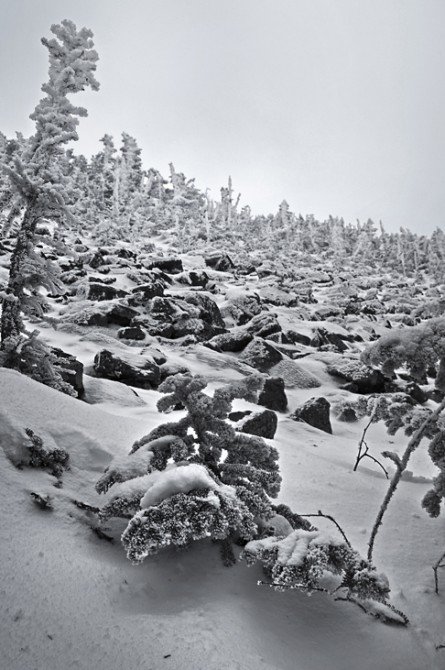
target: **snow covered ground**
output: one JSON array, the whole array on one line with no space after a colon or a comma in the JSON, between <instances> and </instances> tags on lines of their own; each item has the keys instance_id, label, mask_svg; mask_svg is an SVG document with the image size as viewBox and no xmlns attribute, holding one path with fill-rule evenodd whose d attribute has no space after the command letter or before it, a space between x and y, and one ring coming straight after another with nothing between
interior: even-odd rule
<instances>
[{"instance_id":1,"label":"snow covered ground","mask_svg":"<svg viewBox=\"0 0 445 670\"><path fill-rule=\"evenodd\" d=\"M432 520L420 509L420 500L428 486L428 461L420 458L416 468L423 476L402 482L376 542L375 563L390 578L393 604L407 614L412 624L407 628L386 625L366 615L351 603L337 602L323 594L306 595L296 591L281 593L256 583L264 577L259 567L247 568L244 563L224 569L216 548L206 541L196 542L187 552L166 551L136 567L129 564L118 538L125 525L121 520L109 524L114 545L100 539L90 530L88 513L72 504L72 499L95 505L103 504L93 485L113 456L126 453L133 442L164 418L155 409L158 392L137 390L146 405L124 406L108 402L91 406L47 388L12 371L0 369L0 449L1 543L0 626L2 667L6 670L111 670L132 669L255 670L341 670L352 669L431 670L445 667L445 651L434 648L445 643L443 624L444 590L435 595L431 566L443 550L443 520ZM383 475L368 461L355 473L351 472L361 426L333 422L333 436L282 417L274 443L279 450L283 484L280 499L302 514L322 512L334 515L358 550L365 553L370 528L387 485ZM31 428L49 444L62 446L70 452L71 470L63 475L63 488L54 488L54 477L40 470L15 468L7 457L20 452L25 427ZM208 374L212 366L210 350L206 361L190 352L187 362L195 373ZM377 425L368 435L377 455L388 443L388 435ZM42 511L32 502L30 491L52 496L54 511ZM288 392L291 406L307 398L311 390ZM317 389L321 394L336 393L333 385Z\"/></svg>"}]
</instances>

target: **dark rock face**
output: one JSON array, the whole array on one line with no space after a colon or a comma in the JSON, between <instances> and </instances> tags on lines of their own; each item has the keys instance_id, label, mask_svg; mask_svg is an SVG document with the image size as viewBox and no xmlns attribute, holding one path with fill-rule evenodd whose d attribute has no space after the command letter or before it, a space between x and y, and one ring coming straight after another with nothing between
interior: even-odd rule
<instances>
[{"instance_id":1,"label":"dark rock face","mask_svg":"<svg viewBox=\"0 0 445 670\"><path fill-rule=\"evenodd\" d=\"M87 299L94 301L98 301L111 300L117 298L121 298L126 296L127 292L123 290L115 288L114 286L100 282L90 282L84 287L80 287L78 291L84 292Z\"/></svg>"},{"instance_id":2,"label":"dark rock face","mask_svg":"<svg viewBox=\"0 0 445 670\"><path fill-rule=\"evenodd\" d=\"M338 333L330 332L325 329L316 329L314 336L311 341L310 345L319 349L327 345L331 345L340 353L345 351L349 348L344 342L342 337Z\"/></svg>"},{"instance_id":3,"label":"dark rock face","mask_svg":"<svg viewBox=\"0 0 445 670\"><path fill-rule=\"evenodd\" d=\"M55 369L59 372L63 380L71 385L77 393L78 397L82 397L84 392L83 375L84 366L81 362L77 360L75 356L69 354L58 348L51 348L51 351L55 357L53 364Z\"/></svg>"},{"instance_id":4,"label":"dark rock face","mask_svg":"<svg viewBox=\"0 0 445 670\"><path fill-rule=\"evenodd\" d=\"M117 335L119 339L141 340L145 340L145 333L143 329L138 326L131 326L123 328L118 330Z\"/></svg>"},{"instance_id":5,"label":"dark rock face","mask_svg":"<svg viewBox=\"0 0 445 670\"><path fill-rule=\"evenodd\" d=\"M178 274L183 272L183 267L182 262L179 258L169 257L157 257L159 258L154 258L144 263L145 267L149 269L157 268L164 272L168 274Z\"/></svg>"},{"instance_id":6,"label":"dark rock face","mask_svg":"<svg viewBox=\"0 0 445 670\"><path fill-rule=\"evenodd\" d=\"M288 402L285 390L285 384L283 379L279 377L271 377L266 379L262 390L258 398L258 404L263 406L270 410L281 412L285 412L287 410Z\"/></svg>"},{"instance_id":7,"label":"dark rock face","mask_svg":"<svg viewBox=\"0 0 445 670\"><path fill-rule=\"evenodd\" d=\"M230 301L230 304L228 310L235 321L236 325L243 325L249 322L254 316L259 315L262 311L262 304L261 299L258 294L254 293L246 294L240 295Z\"/></svg>"},{"instance_id":8,"label":"dark rock face","mask_svg":"<svg viewBox=\"0 0 445 670\"><path fill-rule=\"evenodd\" d=\"M277 415L272 411L266 408L266 410L252 414L242 421L241 425L239 427L240 432L251 434L270 439L274 438L276 431L278 422Z\"/></svg>"},{"instance_id":9,"label":"dark rock face","mask_svg":"<svg viewBox=\"0 0 445 670\"><path fill-rule=\"evenodd\" d=\"M240 360L250 365L261 372L266 372L283 359L283 355L273 346L267 342L258 338L254 338L240 355Z\"/></svg>"},{"instance_id":10,"label":"dark rock face","mask_svg":"<svg viewBox=\"0 0 445 670\"><path fill-rule=\"evenodd\" d=\"M356 413L352 407L345 407L337 417L338 420L343 422L352 423L357 421L358 419Z\"/></svg>"},{"instance_id":11,"label":"dark rock face","mask_svg":"<svg viewBox=\"0 0 445 670\"><path fill-rule=\"evenodd\" d=\"M199 309L199 317L204 321L210 325L225 330L225 324L217 304L209 297L201 293L195 292L190 292L181 296L183 300Z\"/></svg>"},{"instance_id":12,"label":"dark rock face","mask_svg":"<svg viewBox=\"0 0 445 670\"><path fill-rule=\"evenodd\" d=\"M198 340L207 340L226 331L225 326L218 307L212 299L200 293L187 293L177 297L156 297L152 299L146 317L140 317L134 321L145 327L151 335L175 339L181 338L187 335L195 335Z\"/></svg>"},{"instance_id":13,"label":"dark rock face","mask_svg":"<svg viewBox=\"0 0 445 670\"><path fill-rule=\"evenodd\" d=\"M129 305L136 306L144 305L151 299L155 297L160 297L164 295L164 285L162 281L156 279L151 282L145 283L133 288L131 294L128 298Z\"/></svg>"},{"instance_id":14,"label":"dark rock face","mask_svg":"<svg viewBox=\"0 0 445 670\"><path fill-rule=\"evenodd\" d=\"M293 344L300 344L304 345L309 346L311 342L311 338L307 335L296 332L292 330L287 330L285 333L288 340Z\"/></svg>"},{"instance_id":15,"label":"dark rock face","mask_svg":"<svg viewBox=\"0 0 445 670\"><path fill-rule=\"evenodd\" d=\"M330 421L330 404L324 397L315 397L310 399L294 411L294 413L289 417L294 420L306 423L327 433L332 434L332 429Z\"/></svg>"},{"instance_id":16,"label":"dark rock face","mask_svg":"<svg viewBox=\"0 0 445 670\"><path fill-rule=\"evenodd\" d=\"M107 261L105 258L103 253L99 250L89 256L87 253L86 257L87 256L84 260L89 264L91 268L96 269L103 265L107 263Z\"/></svg>"},{"instance_id":17,"label":"dark rock face","mask_svg":"<svg viewBox=\"0 0 445 670\"><path fill-rule=\"evenodd\" d=\"M429 399L427 393L420 388L419 385L414 382L410 382L405 388L404 391L409 395L418 403L423 404Z\"/></svg>"},{"instance_id":18,"label":"dark rock face","mask_svg":"<svg viewBox=\"0 0 445 670\"><path fill-rule=\"evenodd\" d=\"M226 272L230 272L236 267L228 255L224 253L216 253L205 257L205 265L217 271Z\"/></svg>"},{"instance_id":19,"label":"dark rock face","mask_svg":"<svg viewBox=\"0 0 445 670\"><path fill-rule=\"evenodd\" d=\"M275 333L279 333L282 330L275 314L269 312L265 312L254 316L246 326L246 331L254 336L259 337L266 338Z\"/></svg>"},{"instance_id":20,"label":"dark rock face","mask_svg":"<svg viewBox=\"0 0 445 670\"><path fill-rule=\"evenodd\" d=\"M244 330L237 328L235 328L229 332L217 335L207 342L206 341L206 346L216 351L223 352L223 351L236 352L242 351L253 339L252 335Z\"/></svg>"},{"instance_id":21,"label":"dark rock face","mask_svg":"<svg viewBox=\"0 0 445 670\"><path fill-rule=\"evenodd\" d=\"M159 366L151 360L138 356L125 356L125 360L109 351L104 349L95 355L94 364L94 369L97 376L122 382L122 383L140 388L148 389L157 388L160 382L160 375Z\"/></svg>"},{"instance_id":22,"label":"dark rock face","mask_svg":"<svg viewBox=\"0 0 445 670\"><path fill-rule=\"evenodd\" d=\"M191 286L204 288L209 281L209 277L205 271L190 271L182 273L175 278L179 283L184 284Z\"/></svg>"},{"instance_id":23,"label":"dark rock face","mask_svg":"<svg viewBox=\"0 0 445 670\"><path fill-rule=\"evenodd\" d=\"M116 303L111 305L109 310L105 313L108 323L112 323L123 327L130 326L132 321L138 314L136 310L128 306L121 303Z\"/></svg>"}]
</instances>

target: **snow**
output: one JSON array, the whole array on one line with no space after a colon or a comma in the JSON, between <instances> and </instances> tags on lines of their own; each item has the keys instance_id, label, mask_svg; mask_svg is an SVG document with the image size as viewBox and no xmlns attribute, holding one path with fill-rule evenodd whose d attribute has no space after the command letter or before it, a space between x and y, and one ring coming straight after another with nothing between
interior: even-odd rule
<instances>
[{"instance_id":1,"label":"snow","mask_svg":"<svg viewBox=\"0 0 445 670\"><path fill-rule=\"evenodd\" d=\"M224 568L212 544L201 540L184 553L168 550L137 567L128 562L118 539L125 522L114 521L114 545L98 540L88 527L88 516L69 502L72 497L99 506L102 502L93 489L99 473L115 456L128 451L133 441L145 434L148 420L131 416L133 408L122 408L129 416L104 411L103 406L90 406L38 384L14 372L1 369L0 378L2 403L1 446L16 450L25 425L70 451L73 469L65 474L63 489L54 489L52 476L38 470L16 470L0 449L0 562L2 569L0 612L3 666L6 670L41 669L119 670L123 667L210 670L293 670L397 668L408 670L440 670L443 660L434 647L443 641L441 611L443 596L433 594L431 566L442 545L436 521L422 518L418 500L426 486L402 482L400 503L391 508L376 547L376 562L389 576L396 604L411 617L412 627L405 629L384 626L350 604L334 601L319 593L310 598L296 591L281 593L255 584L264 577L258 565L248 569L242 562L232 569ZM371 468L352 474L350 465L356 446L346 427L334 424L337 435L317 434L317 447L312 434L304 425L282 419L276 443L280 450L284 483L281 499L302 512L316 512L318 506L338 517L354 544L363 550L369 525L385 489L385 480ZM29 491L52 495L54 512L42 512L31 502ZM168 471L185 474L189 466ZM413 498L412 486L422 489Z\"/></svg>"},{"instance_id":2,"label":"snow","mask_svg":"<svg viewBox=\"0 0 445 670\"><path fill-rule=\"evenodd\" d=\"M374 558L377 569L389 577L392 603L411 619L409 628L385 626L350 603L338 602L318 592L309 597L295 590L281 593L256 583L265 578L258 563L249 569L243 561L229 569L222 566L216 547L207 539L194 543L186 552L168 549L137 566L131 565L119 540L127 521L111 519L104 530L115 542L102 541L91 531L95 516L73 505L75 499L99 508L117 495L140 496L144 508L158 503L173 493L198 488L218 488L206 469L196 464L168 466L163 472L149 473L115 485L107 496L99 496L94 487L106 468L124 470L129 477L150 466L150 442L129 456L131 445L167 419L155 410L159 392L129 388L117 382L85 377L88 404L53 391L13 371L0 369L0 614L1 670L112 670L133 669L208 670L399 670L444 670L445 652L435 647L445 643L443 626L445 575L439 574L441 592L435 595L432 566L444 550L444 519L429 519L419 503L437 472L422 447L412 456L409 474L400 484L377 537ZM332 418L332 436L280 414L274 445L279 451L283 484L278 501L303 514L331 513L340 524L353 546L365 557L370 530L388 485L384 475L368 458L353 472L358 440L368 419L349 425ZM199 344L191 346L162 342L169 364L180 364L210 380L209 393L224 382L239 380L251 369L239 362L236 355L217 353ZM139 346L124 345L113 336L113 330L40 326L44 340L77 356L88 367L101 347L113 346L115 351L139 352ZM349 396L326 371L330 351L299 359L298 365L308 378L313 376L321 386L286 388L290 412L314 395L324 396L332 403ZM29 427L49 446L68 450L72 469L64 473L62 488L55 488L56 479L43 471L14 467L26 457L25 429ZM371 425L366 439L375 458L384 450L402 452L406 438L388 436L383 425ZM268 520L278 537L289 536L289 558L298 565L311 532L296 530L296 544L283 517ZM284 308L274 308L283 326L308 334L323 324L336 332L348 332L334 322L303 321ZM329 519L309 518L320 530L313 536L339 542L343 539ZM53 512L43 512L32 501L30 492L51 497ZM234 400L233 409L257 411L258 407L244 400ZM394 617L383 605L371 604L374 613ZM231 299L246 292L246 286L231 288ZM218 496L210 494L205 500L218 505ZM217 489L228 496L234 491L229 486ZM191 256L185 268L197 267ZM275 543L276 537L261 542Z\"/></svg>"},{"instance_id":3,"label":"snow","mask_svg":"<svg viewBox=\"0 0 445 670\"><path fill-rule=\"evenodd\" d=\"M187 493L194 489L207 489L214 490L219 488L204 466L197 464L180 465L173 464L162 471L153 471L147 478L147 490L141 501L141 508L146 509L161 502L165 499L178 493Z\"/></svg>"}]
</instances>

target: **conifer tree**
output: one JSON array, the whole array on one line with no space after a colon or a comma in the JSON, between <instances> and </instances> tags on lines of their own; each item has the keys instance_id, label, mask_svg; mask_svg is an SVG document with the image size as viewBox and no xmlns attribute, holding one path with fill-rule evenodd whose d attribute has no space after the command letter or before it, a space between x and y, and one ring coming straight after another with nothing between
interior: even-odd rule
<instances>
[{"instance_id":1,"label":"conifer tree","mask_svg":"<svg viewBox=\"0 0 445 670\"><path fill-rule=\"evenodd\" d=\"M223 541L224 560L228 565L235 560L229 542L238 536L246 541L257 536L259 519L266 519L274 515L271 499L278 495L281 479L278 469L278 452L261 438L236 431L226 420L234 397L242 397L252 400L262 381L257 376L217 389L212 397L202 392L208 383L203 378L180 374L168 378L158 389L166 394L158 403L158 410L165 412L182 405L188 413L178 421L163 424L135 443L129 456L112 464L97 483L97 492L104 492L117 483L115 496L102 508L100 515L103 520L113 516L131 517L122 539L129 559L139 563L147 556L170 544L181 546L191 541L207 537Z\"/></svg>"},{"instance_id":2,"label":"conifer tree","mask_svg":"<svg viewBox=\"0 0 445 670\"><path fill-rule=\"evenodd\" d=\"M4 166L13 187L23 202L24 212L14 251L11 258L9 281L6 293L3 298L1 326L2 364L20 368L22 335L23 330L22 311L26 311L27 303L30 295L29 286L34 287L46 277L47 269L35 250L35 233L38 223L45 218L60 221L68 215L69 199L65 197L66 178L63 167L65 146L68 142L78 139L77 129L78 118L87 114L84 108L74 106L67 96L85 90L88 86L97 91L99 86L94 76L98 56L93 47L92 32L85 28L78 30L72 21L64 20L60 24L51 26L54 39L41 38L49 53L49 79L42 87L44 95L30 117L35 123L35 133L30 139L22 158L16 160L13 168ZM38 292L34 296L38 302Z\"/></svg>"}]
</instances>

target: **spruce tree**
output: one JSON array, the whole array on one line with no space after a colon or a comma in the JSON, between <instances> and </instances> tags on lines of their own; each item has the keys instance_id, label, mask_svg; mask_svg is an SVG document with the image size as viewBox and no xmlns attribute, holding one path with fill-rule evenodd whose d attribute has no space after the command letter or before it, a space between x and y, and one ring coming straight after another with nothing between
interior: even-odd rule
<instances>
[{"instance_id":1,"label":"spruce tree","mask_svg":"<svg viewBox=\"0 0 445 670\"><path fill-rule=\"evenodd\" d=\"M68 216L68 199L65 194L67 183L64 167L65 144L78 138L77 130L78 118L87 114L84 108L74 106L67 96L90 87L97 91L99 86L94 76L98 56L93 47L92 32L85 28L78 30L72 21L64 20L60 24L51 26L54 39L41 38L49 53L49 79L42 87L44 95L30 116L35 123L35 133L30 139L21 159L16 159L14 167L4 166L13 188L23 202L24 212L11 260L8 286L3 301L1 324L2 365L20 368L24 328L21 313L26 311L30 296L34 296L33 309L40 298L34 286L46 280L47 269L35 250L35 235L37 225L45 218L60 221Z\"/></svg>"}]
</instances>

